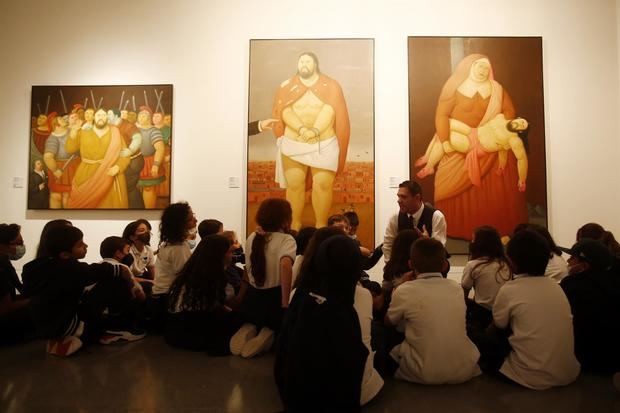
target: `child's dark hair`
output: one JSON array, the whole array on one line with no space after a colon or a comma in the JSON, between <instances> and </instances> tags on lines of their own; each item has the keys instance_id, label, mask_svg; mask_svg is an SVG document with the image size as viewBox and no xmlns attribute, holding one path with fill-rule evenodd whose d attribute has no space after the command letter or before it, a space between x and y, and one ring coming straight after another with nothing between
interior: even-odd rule
<instances>
[{"instance_id":1,"label":"child's dark hair","mask_svg":"<svg viewBox=\"0 0 620 413\"><path fill-rule=\"evenodd\" d=\"M350 223L346 216L342 214L333 214L335 215L331 215L328 219L327 226L331 226L335 224L335 223L344 222L350 227Z\"/></svg>"},{"instance_id":2,"label":"child's dark hair","mask_svg":"<svg viewBox=\"0 0 620 413\"><path fill-rule=\"evenodd\" d=\"M421 238L416 240L411 247L411 258L413 269L418 273L443 272L446 261L446 251L442 243L432 238Z\"/></svg>"},{"instance_id":3,"label":"child's dark hair","mask_svg":"<svg viewBox=\"0 0 620 413\"><path fill-rule=\"evenodd\" d=\"M311 239L318 229L314 227L305 227L300 229L298 233L295 238L296 238L297 249L296 254L299 255L304 255L306 249Z\"/></svg>"},{"instance_id":4,"label":"child's dark hair","mask_svg":"<svg viewBox=\"0 0 620 413\"><path fill-rule=\"evenodd\" d=\"M131 240L131 236L133 236L140 225L143 224L147 227L150 232L152 229L152 227L149 221L145 219L139 219L137 220L132 222L127 225L124 230L122 234L122 238L126 239L130 244L133 244L133 241Z\"/></svg>"},{"instance_id":5,"label":"child's dark hair","mask_svg":"<svg viewBox=\"0 0 620 413\"><path fill-rule=\"evenodd\" d=\"M11 224L6 224L2 223L4 224L0 224L0 244L4 245L8 245L17 238L20 232L21 228L18 224L13 223Z\"/></svg>"},{"instance_id":6,"label":"child's dark hair","mask_svg":"<svg viewBox=\"0 0 620 413\"><path fill-rule=\"evenodd\" d=\"M418 232L410 229L406 229L399 232L394 240L392 251L390 259L386 264L384 268L384 280L390 281L406 272L410 271L409 265L411 246L419 237Z\"/></svg>"},{"instance_id":7,"label":"child's dark hair","mask_svg":"<svg viewBox=\"0 0 620 413\"><path fill-rule=\"evenodd\" d=\"M535 276L543 276L547 267L551 252L548 242L543 236L533 230L527 229L516 233L507 245L507 254L513 264L515 273L525 273Z\"/></svg>"},{"instance_id":8,"label":"child's dark hair","mask_svg":"<svg viewBox=\"0 0 620 413\"><path fill-rule=\"evenodd\" d=\"M39 242L36 254L36 258L38 258L51 255L47 249L46 245L49 232L55 228L65 226L72 226L71 222L65 219L55 219L47 222L44 226L41 233Z\"/></svg>"},{"instance_id":9,"label":"child's dark hair","mask_svg":"<svg viewBox=\"0 0 620 413\"><path fill-rule=\"evenodd\" d=\"M505 259L505 255L499 232L493 226L480 226L474 232L474 240L469 244L470 260L485 258L489 258L490 260L497 259Z\"/></svg>"},{"instance_id":10,"label":"child's dark hair","mask_svg":"<svg viewBox=\"0 0 620 413\"><path fill-rule=\"evenodd\" d=\"M170 291L169 308L175 310L175 305L180 304L180 310L201 311L212 311L220 304L224 304L225 296L225 289L227 281L224 265L224 257L232 244L230 240L220 235L209 235L200 242L172 285ZM181 302L177 303L180 297Z\"/></svg>"},{"instance_id":11,"label":"child's dark hair","mask_svg":"<svg viewBox=\"0 0 620 413\"><path fill-rule=\"evenodd\" d=\"M83 239L83 232L77 227L66 225L52 228L48 233L46 241L45 249L49 252L49 256L56 258L59 257L62 252L70 253L77 242Z\"/></svg>"},{"instance_id":12,"label":"child's dark hair","mask_svg":"<svg viewBox=\"0 0 620 413\"><path fill-rule=\"evenodd\" d=\"M201 238L204 238L210 235L217 234L223 226L223 224L221 221L214 219L205 219L199 223L198 228L198 232Z\"/></svg>"},{"instance_id":13,"label":"child's dark hair","mask_svg":"<svg viewBox=\"0 0 620 413\"><path fill-rule=\"evenodd\" d=\"M113 258L116 252L123 250L126 245L132 245L127 239L121 237L115 236L109 236L103 240L100 246L100 254L103 259L109 258Z\"/></svg>"},{"instance_id":14,"label":"child's dark hair","mask_svg":"<svg viewBox=\"0 0 620 413\"><path fill-rule=\"evenodd\" d=\"M600 224L594 223L589 223L584 225L578 230L577 235L577 241L584 239L593 239L597 240L601 242L608 247L613 256L620 258L620 245L615 238L612 232L605 230Z\"/></svg>"},{"instance_id":15,"label":"child's dark hair","mask_svg":"<svg viewBox=\"0 0 620 413\"><path fill-rule=\"evenodd\" d=\"M349 222L350 226L354 227L358 227L360 222L359 223L359 218L357 213L354 211L348 211L343 214L347 219Z\"/></svg>"},{"instance_id":16,"label":"child's dark hair","mask_svg":"<svg viewBox=\"0 0 620 413\"><path fill-rule=\"evenodd\" d=\"M256 223L266 232L276 232L288 229L292 219L292 211L290 203L284 199L276 198L270 198L263 201L260 205L256 214ZM266 278L266 261L265 252L268 235L263 235L256 231L250 253L251 273L257 286L262 286Z\"/></svg>"},{"instance_id":17,"label":"child's dark hair","mask_svg":"<svg viewBox=\"0 0 620 413\"><path fill-rule=\"evenodd\" d=\"M344 232L339 227L323 227L316 230L309 242L304 253L304 258L298 275L293 286L295 288L308 286L312 284L311 275L313 273L314 259L321 244L329 238L339 235L344 235Z\"/></svg>"},{"instance_id":18,"label":"child's dark hair","mask_svg":"<svg viewBox=\"0 0 620 413\"><path fill-rule=\"evenodd\" d=\"M472 278L477 278L476 269L481 266L485 266L495 262L499 265L495 276L496 282L501 283L500 279L507 281L511 275L508 270L508 278L503 278L501 274L509 266L507 261L499 232L493 226L481 226L476 229L474 233L474 239L469 246L471 260L481 260L472 268Z\"/></svg>"},{"instance_id":19,"label":"child's dark hair","mask_svg":"<svg viewBox=\"0 0 620 413\"><path fill-rule=\"evenodd\" d=\"M163 211L159 227L160 235L160 243L177 244L184 242L188 234L188 228L187 230L189 216L191 209L187 202L178 202L170 205Z\"/></svg>"},{"instance_id":20,"label":"child's dark hair","mask_svg":"<svg viewBox=\"0 0 620 413\"><path fill-rule=\"evenodd\" d=\"M541 225L532 223L525 224L521 224L515 229L514 234L525 229L531 230L536 232L543 236L548 242L551 253L561 256L562 252L556 244L547 228Z\"/></svg>"}]
</instances>

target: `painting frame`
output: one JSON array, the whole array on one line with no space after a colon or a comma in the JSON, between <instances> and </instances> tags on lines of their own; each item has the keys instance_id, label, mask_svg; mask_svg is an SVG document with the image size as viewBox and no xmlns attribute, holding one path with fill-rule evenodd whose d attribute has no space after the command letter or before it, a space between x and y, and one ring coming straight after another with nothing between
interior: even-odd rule
<instances>
[{"instance_id":1,"label":"painting frame","mask_svg":"<svg viewBox=\"0 0 620 413\"><path fill-rule=\"evenodd\" d=\"M548 227L548 219L546 139L544 99L543 40L541 36L474 37L460 36L408 36L409 153L410 177L420 183L426 200L445 213L448 226L448 250L452 253L468 254L468 244L476 227L485 224L495 226L506 243L515 226L522 223L533 223ZM493 116L491 105L486 106L487 112L475 115L485 122L476 126L475 116L470 119L457 110L463 96L460 92L470 77L463 80L457 70L467 77L463 69L467 58L479 54L490 62L488 79L497 83L491 90L503 90L502 95L509 98L484 97L490 102L499 101L502 106L498 114L509 116L511 112L506 102L510 101L516 116L528 120L528 130L522 135L527 157L527 178L522 180L523 159L519 151L505 150L504 140L500 145L507 154L509 165L502 169L498 160L496 170L484 150L479 152L481 161L474 162L474 157L458 151L473 146L480 148L491 148L489 135L477 135L491 123L485 116ZM466 139L455 155L443 150L444 157L428 155L434 138L439 142L452 141L452 136L458 137L454 125L458 125L458 116L470 123L462 131ZM492 170L505 177L502 184L488 173ZM464 177L461 165L469 161L468 178ZM446 152L451 157L464 157L459 165L454 159L446 160ZM476 176L477 164L482 165L482 178ZM525 189L523 193L518 189L522 182ZM505 207L504 216L500 217L500 209ZM432 167L425 170L427 159ZM483 98L483 93L473 98ZM472 63L468 70L474 71ZM451 176L446 176L450 167Z\"/></svg>"},{"instance_id":2,"label":"painting frame","mask_svg":"<svg viewBox=\"0 0 620 413\"><path fill-rule=\"evenodd\" d=\"M249 39L248 103L248 137L246 157L246 233L250 234L255 228L255 213L260 201L268 197L286 198L287 191L280 189L275 181L275 154L277 138L273 132L269 133L270 142L258 150L253 145L257 137L252 135L257 120L271 118L275 107L274 98L282 84L295 78L299 55L305 52L316 52L321 73L339 82L350 118L351 136L343 172L347 179L339 172L336 176L333 186L334 201L329 210L329 215L352 209L360 216L361 245L373 246L375 241L375 131L375 91L374 38L310 38L306 39ZM312 205L312 189L305 191L301 226L295 227L295 206L293 228L297 230L306 226L317 226ZM350 175L353 167L360 167L353 172L360 175L357 179L369 185L347 192L347 185L351 188ZM358 104L350 97L357 92L365 97L364 104ZM348 57L352 71L347 74L344 63ZM269 162L258 166L266 173L260 172L256 162ZM269 77L266 72L278 72ZM341 47L348 42L350 48ZM350 57L359 52L358 58ZM260 58L269 55L269 60ZM362 112L364 121L359 121ZM357 142L357 136L364 136ZM356 68L360 70L352 75Z\"/></svg>"},{"instance_id":3,"label":"painting frame","mask_svg":"<svg viewBox=\"0 0 620 413\"><path fill-rule=\"evenodd\" d=\"M171 203L172 179L173 84L134 84L130 85L33 85L31 91L27 210L162 210Z\"/></svg>"}]
</instances>

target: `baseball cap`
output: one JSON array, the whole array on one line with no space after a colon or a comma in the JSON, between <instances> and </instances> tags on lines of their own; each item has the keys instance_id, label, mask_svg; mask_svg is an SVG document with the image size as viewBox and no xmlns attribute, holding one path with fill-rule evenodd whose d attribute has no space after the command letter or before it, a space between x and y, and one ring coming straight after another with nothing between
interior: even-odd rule
<instances>
[{"instance_id":1,"label":"baseball cap","mask_svg":"<svg viewBox=\"0 0 620 413\"><path fill-rule=\"evenodd\" d=\"M590 239L582 239L582 240L573 245L570 249L562 247L559 247L560 250L570 255L588 263L594 269L601 270L609 268L612 263L612 257L607 247L599 241Z\"/></svg>"}]
</instances>

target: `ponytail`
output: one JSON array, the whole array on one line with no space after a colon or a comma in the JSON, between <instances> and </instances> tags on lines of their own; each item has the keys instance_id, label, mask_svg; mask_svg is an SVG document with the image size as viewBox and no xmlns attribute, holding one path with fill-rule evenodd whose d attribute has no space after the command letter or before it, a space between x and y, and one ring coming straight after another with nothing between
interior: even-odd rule
<instances>
[{"instance_id":1,"label":"ponytail","mask_svg":"<svg viewBox=\"0 0 620 413\"><path fill-rule=\"evenodd\" d=\"M266 278L266 260L265 253L267 241L267 235L257 232L256 231L254 241L253 239L250 255L251 274L254 279L256 286L261 287L263 286Z\"/></svg>"}]
</instances>

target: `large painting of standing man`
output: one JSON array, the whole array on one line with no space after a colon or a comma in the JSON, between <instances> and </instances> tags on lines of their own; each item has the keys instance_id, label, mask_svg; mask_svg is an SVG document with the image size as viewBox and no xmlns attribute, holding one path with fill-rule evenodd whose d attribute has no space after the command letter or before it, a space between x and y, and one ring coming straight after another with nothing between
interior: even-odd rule
<instances>
[{"instance_id":1,"label":"large painting of standing man","mask_svg":"<svg viewBox=\"0 0 620 413\"><path fill-rule=\"evenodd\" d=\"M541 37L485 38L409 37L408 42L409 54L410 176L421 184L425 197L444 213L448 226L448 248L451 252L464 253L475 229L483 225L493 225L504 237L509 237L518 224L532 222L546 226L547 220L543 83L542 68L542 41Z\"/></svg>"},{"instance_id":2,"label":"large painting of standing man","mask_svg":"<svg viewBox=\"0 0 620 413\"><path fill-rule=\"evenodd\" d=\"M251 40L250 45L249 122L248 129L248 233L254 230L254 214L261 200L272 197L286 198L292 206L292 229L297 230L306 226L322 227L327 225L329 216L353 210L360 219L358 237L363 245L374 245L374 55L372 39L323 39L319 40Z\"/></svg>"},{"instance_id":3,"label":"large painting of standing man","mask_svg":"<svg viewBox=\"0 0 620 413\"><path fill-rule=\"evenodd\" d=\"M28 209L164 209L170 202L172 107L172 85L141 85L137 86L33 86L32 91L28 205Z\"/></svg>"}]
</instances>

